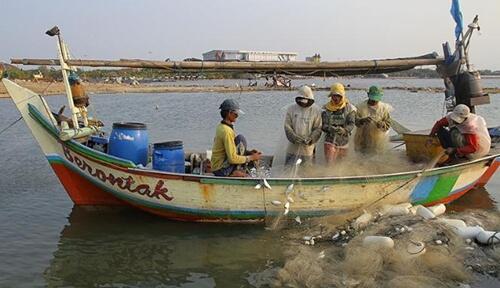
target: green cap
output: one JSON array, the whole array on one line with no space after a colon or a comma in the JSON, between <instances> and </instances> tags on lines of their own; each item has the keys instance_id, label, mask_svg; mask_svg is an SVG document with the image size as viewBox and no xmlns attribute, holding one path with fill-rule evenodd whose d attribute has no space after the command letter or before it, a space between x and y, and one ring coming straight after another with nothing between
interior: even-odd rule
<instances>
[{"instance_id":1,"label":"green cap","mask_svg":"<svg viewBox=\"0 0 500 288\"><path fill-rule=\"evenodd\" d=\"M383 90L380 88L376 86L371 86L369 89L368 94L368 98L371 100L377 101L381 101L383 94Z\"/></svg>"}]
</instances>

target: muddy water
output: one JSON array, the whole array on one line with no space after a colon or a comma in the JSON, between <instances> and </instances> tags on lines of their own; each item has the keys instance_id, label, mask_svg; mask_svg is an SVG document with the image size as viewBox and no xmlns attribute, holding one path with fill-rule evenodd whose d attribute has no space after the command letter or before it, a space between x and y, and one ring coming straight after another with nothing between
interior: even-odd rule
<instances>
[{"instance_id":1,"label":"muddy water","mask_svg":"<svg viewBox=\"0 0 500 288\"><path fill-rule=\"evenodd\" d=\"M356 246L341 249L329 242L320 243L313 248L303 245L302 236L316 230L315 223L293 224L284 230L268 231L261 226L213 225L172 222L131 210L88 209L74 208L24 124L20 122L0 135L1 166L0 171L0 268L0 287L87 287L91 286L124 287L264 287L289 283L303 288L308 282L315 286L332 286L329 284L358 285L369 282L365 276L370 274L374 283L396 287L402 283L416 283L421 286L450 285L471 281L473 286L499 287L495 277L485 276L479 281L461 266L452 271L452 278L443 278L441 282L402 270L391 263L397 261L380 254L365 254L357 252ZM293 92L219 94L202 93L192 94L156 94L106 95L95 96L90 99L95 105L94 112L106 123L134 120L147 123L152 143L178 139L184 140L186 150L199 151L211 146L214 128L219 121L218 105L226 96L238 99L246 113L237 120L236 131L245 134L250 145L270 154L276 149L275 144L281 130L283 107L293 101ZM420 94L392 90L387 92L385 98L395 109L393 116L411 129L427 128L442 115L442 95ZM448 207L456 213L470 213L470 209L489 209L497 212L500 198L500 177L498 173L485 189L474 191ZM492 95L492 105L479 107L479 112L492 124L500 123L500 95ZM19 118L18 114L9 100L0 100L0 129ZM368 262L375 261L381 265L360 271L345 255ZM448 263L449 258L428 261L422 272L446 274L431 263ZM364 99L364 93L353 91L348 95L354 104ZM47 99L56 110L64 101L63 97L54 96ZM319 275L319 280L295 279L299 274ZM325 93L316 95L317 102L324 104L327 100ZM391 275L380 273L381 269L394 271ZM325 257L320 261L316 258L325 249ZM337 224L329 223L330 230L334 230ZM454 263L465 260L453 257ZM325 280L325 275L334 275ZM383 229L375 226L369 229Z\"/></svg>"}]
</instances>

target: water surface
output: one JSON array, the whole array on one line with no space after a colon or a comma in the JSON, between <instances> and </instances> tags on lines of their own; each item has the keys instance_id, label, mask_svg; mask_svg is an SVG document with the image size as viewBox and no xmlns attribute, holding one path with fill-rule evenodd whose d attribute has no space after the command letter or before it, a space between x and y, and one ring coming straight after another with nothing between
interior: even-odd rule
<instances>
[{"instance_id":1,"label":"water surface","mask_svg":"<svg viewBox=\"0 0 500 288\"><path fill-rule=\"evenodd\" d=\"M262 283L270 283L272 278L257 279L253 276L283 264L284 245L280 233L265 230L262 226L240 225L216 225L173 222L132 210L86 209L74 207L23 122L19 122L0 136L1 165L0 170L0 260L0 287L87 287L91 286L116 287L236 287L262 287ZM231 97L238 100L246 114L239 118L236 126L237 132L245 134L250 145L270 154L275 150L274 144L282 130L283 107L292 102L296 92L277 91L273 92L238 93L127 94L95 95L90 98L95 107L90 111L107 123L106 130L110 131L111 123L121 121L137 121L147 123L151 143L182 139L187 151L203 151L211 147L215 129L220 120L218 108L223 99ZM428 128L443 114L443 96L438 94L388 90L384 100L394 106L393 117L413 130ZM500 176L498 172L485 189L475 191L454 205L454 209L486 208L497 209L500 198ZM478 106L478 111L492 126L500 123L500 95L492 95L492 105ZM9 99L1 99L0 104L0 130L20 117ZM50 105L56 110L65 102L64 96L47 97ZM348 95L353 104L365 99L365 94L360 91L350 91ZM327 101L326 92L316 93L317 102L321 104ZM387 86L400 86L397 82L383 79L371 81L391 81ZM422 79L422 87L430 83Z\"/></svg>"}]
</instances>

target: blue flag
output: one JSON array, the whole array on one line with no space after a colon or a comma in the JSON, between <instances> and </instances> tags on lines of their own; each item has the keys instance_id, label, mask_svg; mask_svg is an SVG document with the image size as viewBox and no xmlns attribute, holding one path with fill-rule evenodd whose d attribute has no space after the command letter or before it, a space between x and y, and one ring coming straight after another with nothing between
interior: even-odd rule
<instances>
[{"instance_id":1,"label":"blue flag","mask_svg":"<svg viewBox=\"0 0 500 288\"><path fill-rule=\"evenodd\" d=\"M463 18L462 13L460 8L460 4L459 0L452 0L452 3L450 11L451 14L456 23L455 33L456 39L458 39L462 32L463 28Z\"/></svg>"}]
</instances>

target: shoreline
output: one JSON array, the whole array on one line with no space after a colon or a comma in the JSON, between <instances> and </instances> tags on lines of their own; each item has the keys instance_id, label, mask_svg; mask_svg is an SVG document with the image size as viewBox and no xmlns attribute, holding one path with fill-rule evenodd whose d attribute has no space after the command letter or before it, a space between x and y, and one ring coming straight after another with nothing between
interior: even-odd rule
<instances>
[{"instance_id":1,"label":"shoreline","mask_svg":"<svg viewBox=\"0 0 500 288\"><path fill-rule=\"evenodd\" d=\"M84 82L83 84L88 94L107 94L130 93L197 93L208 92L223 93L246 92L277 91L287 91L292 90L295 88L275 87L269 87L261 86L257 87L235 86L152 86L141 84L135 86L128 84L91 83L90 83ZM44 96L57 95L64 94L64 86L62 82L39 82L16 80L15 82L24 87ZM403 90L417 93L423 91L433 93L440 93L444 92L444 88L428 87L407 87L392 86L388 87L381 87L385 90ZM484 88L484 93L495 94L500 94L500 88ZM4 86L0 81L0 98L9 98ZM317 87L313 90L322 91L327 91L330 87ZM364 90L363 88L349 87L345 87L349 90Z\"/></svg>"}]
</instances>

